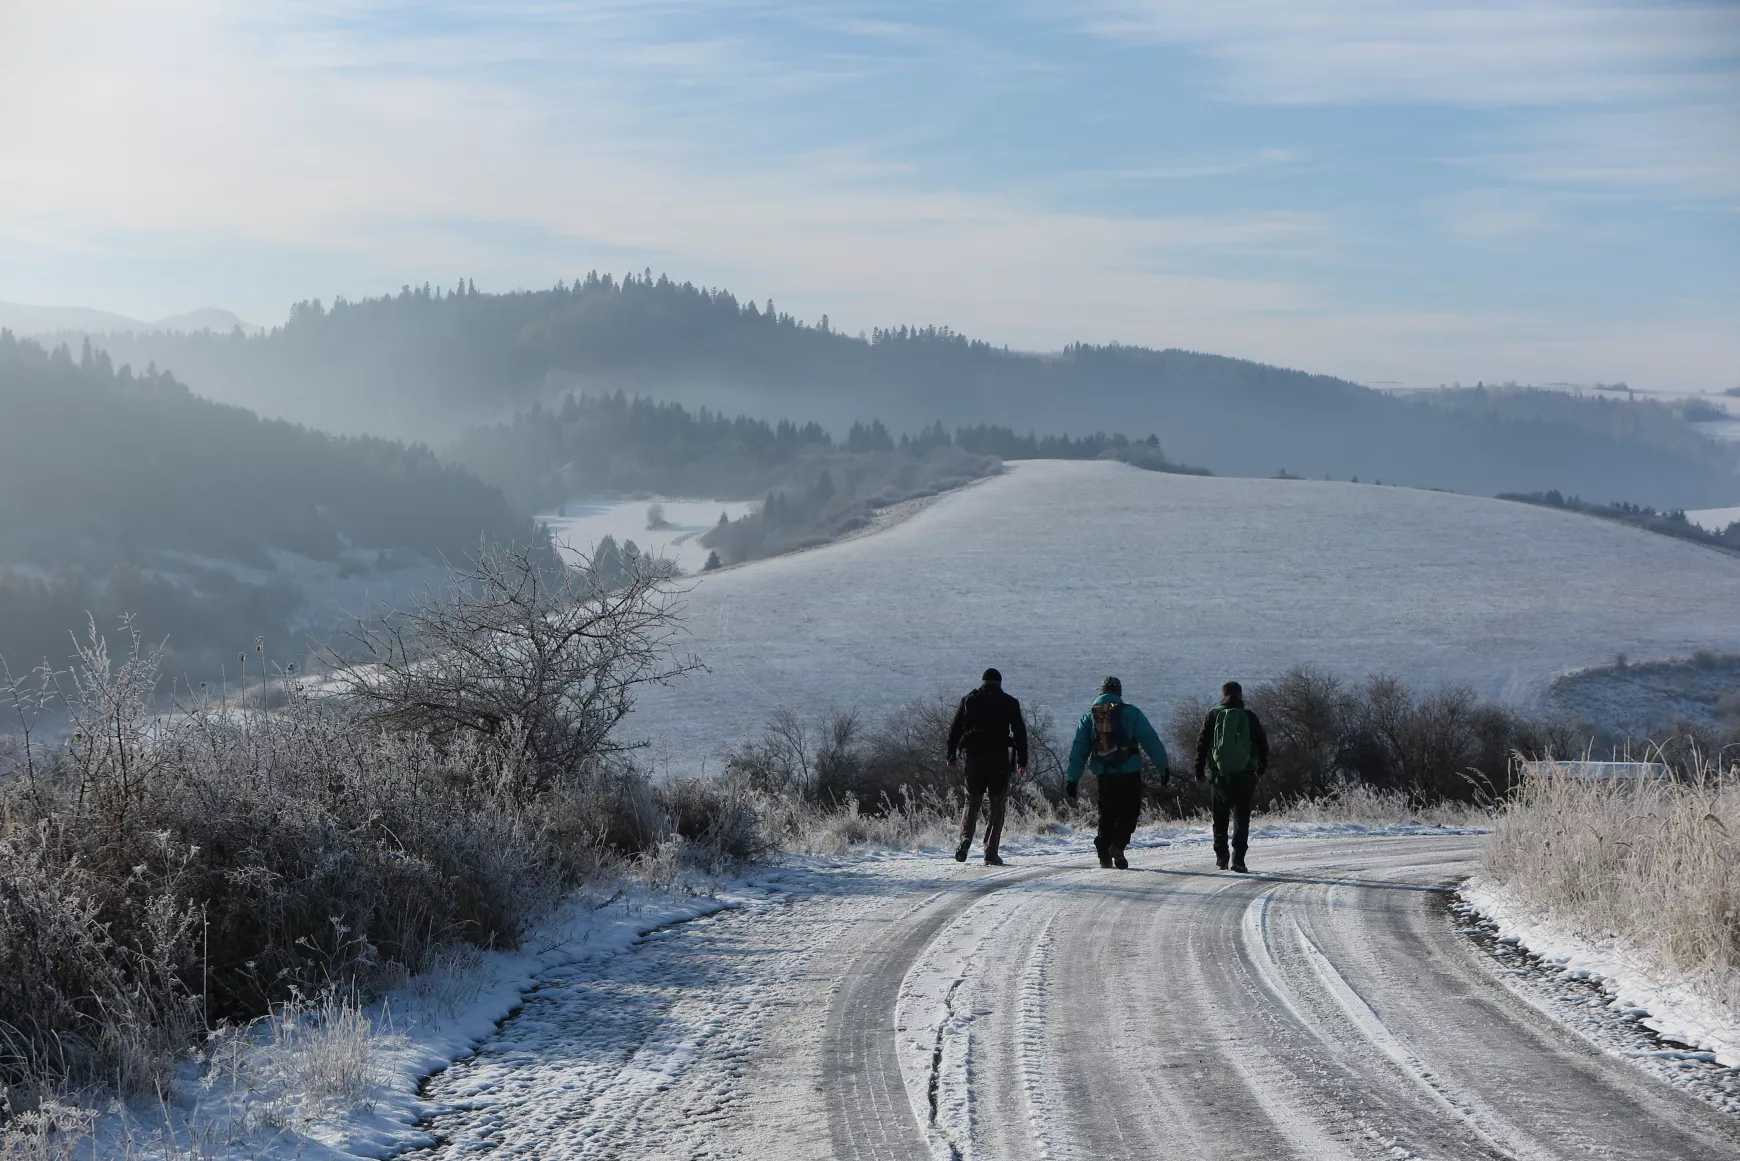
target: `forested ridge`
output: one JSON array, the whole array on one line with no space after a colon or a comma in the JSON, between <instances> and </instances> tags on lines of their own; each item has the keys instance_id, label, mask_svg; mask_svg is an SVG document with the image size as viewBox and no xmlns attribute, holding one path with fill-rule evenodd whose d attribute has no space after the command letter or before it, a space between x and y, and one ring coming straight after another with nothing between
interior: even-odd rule
<instances>
[{"instance_id":1,"label":"forested ridge","mask_svg":"<svg viewBox=\"0 0 1740 1161\"><path fill-rule=\"evenodd\" d=\"M1117 459L1151 470L1201 472L1169 461L1156 436L1135 440L1124 434L1095 433L1081 438L1017 433L1007 427L984 425L949 432L939 424L896 436L879 420L853 423L839 440L817 423L774 422L618 393L610 395L568 395L554 408L537 404L509 422L470 430L448 449L451 458L500 488L525 512L550 508L568 499L624 496L641 493L746 499L777 490L807 491L825 470L842 482L848 496L888 503L993 471L996 460L1028 458Z\"/></svg>"},{"instance_id":2,"label":"forested ridge","mask_svg":"<svg viewBox=\"0 0 1740 1161\"><path fill-rule=\"evenodd\" d=\"M291 578L277 575L274 549L326 564L333 571L389 571L414 562L464 558L483 535L524 542L535 533L530 521L516 515L499 492L425 448L372 437L336 437L197 397L165 370L116 368L107 353L87 347L76 357L64 346L51 351L0 330L0 627L0 654L19 665L68 652L67 629L79 626L88 610L101 615L107 628L121 612L137 613L146 632L170 635L178 662L209 661L262 634L281 633L304 597ZM270 579L244 579L255 569Z\"/></svg>"},{"instance_id":3,"label":"forested ridge","mask_svg":"<svg viewBox=\"0 0 1740 1161\"><path fill-rule=\"evenodd\" d=\"M940 326L897 326L844 335L824 316L808 324L777 307L648 273L622 278L594 274L544 290L486 295L467 282L452 290L425 286L359 302L299 303L286 324L258 337L219 334L116 336L101 340L116 357L168 366L202 393L325 427L448 441L466 427L495 424L540 403L551 409L568 392L602 395L620 391L717 411L817 423L836 433L875 418L897 431L989 425L1081 436L1100 431L1156 433L1169 452L1222 474L1351 476L1482 494L1564 488L1603 502L1624 499L1665 508L1729 504L1736 487L1736 452L1699 438L1667 404L1641 399L1592 399L1486 391L1399 397L1336 378L1191 351L1077 344L1047 356L1007 350Z\"/></svg>"}]
</instances>

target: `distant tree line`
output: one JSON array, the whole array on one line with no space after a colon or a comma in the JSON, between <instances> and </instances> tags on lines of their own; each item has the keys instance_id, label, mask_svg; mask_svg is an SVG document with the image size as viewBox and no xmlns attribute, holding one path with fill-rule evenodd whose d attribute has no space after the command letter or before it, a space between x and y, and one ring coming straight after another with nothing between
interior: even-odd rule
<instances>
[{"instance_id":1,"label":"distant tree line","mask_svg":"<svg viewBox=\"0 0 1740 1161\"><path fill-rule=\"evenodd\" d=\"M1045 355L1009 351L942 326L897 325L846 335L825 316L807 324L776 305L646 272L621 276L593 273L540 290L486 295L465 279L451 289L426 285L359 301L300 303L286 324L265 334L117 335L100 339L118 360L164 365L207 394L327 428L443 440L571 391L628 393L770 415L804 415L836 431L872 415L896 432L939 421L951 430L986 424L1083 436L1096 430L1157 431L1192 460L1224 474L1269 475L1279 463L1306 477L1362 478L1481 494L1562 487L1607 500L1626 498L1665 507L1715 506L1730 500L1738 456L1689 426L1683 406L1641 397L1612 398L1486 387L1393 395L1338 378L1184 350L1079 343Z\"/></svg>"},{"instance_id":2,"label":"distant tree line","mask_svg":"<svg viewBox=\"0 0 1740 1161\"><path fill-rule=\"evenodd\" d=\"M1154 470L1201 474L1206 470L1171 463L1154 435L1141 439L1098 433L1084 437L1021 435L1007 427L984 425L948 432L939 422L896 438L880 420L854 422L843 440L836 441L820 424L762 420L617 393L604 395L570 394L554 409L536 405L506 423L471 430L450 449L451 457L503 491L523 511L537 511L576 497L622 496L644 491L739 499L774 487L799 488L791 469L801 466L802 487L811 486L821 470L831 468L862 486L862 473L840 466L853 457L889 456L920 461L951 450L983 459L1115 459Z\"/></svg>"},{"instance_id":3,"label":"distant tree line","mask_svg":"<svg viewBox=\"0 0 1740 1161\"><path fill-rule=\"evenodd\" d=\"M1604 504L1589 503L1574 495L1567 497L1556 489L1538 493L1500 493L1499 499L1576 512L1631 525L1654 532L1730 551L1740 552L1740 520L1719 531L1711 532L1690 521L1684 510L1659 511L1653 508L1620 501Z\"/></svg>"},{"instance_id":4,"label":"distant tree line","mask_svg":"<svg viewBox=\"0 0 1740 1161\"><path fill-rule=\"evenodd\" d=\"M771 422L618 393L604 395L569 394L555 409L537 405L506 423L471 430L449 451L453 458L499 488L526 513L550 508L577 497L598 498L647 492L725 499L767 495L762 509L709 531L701 540L728 564L812 545L865 525L875 509L956 486L995 471L1001 460L1027 458L1112 459L1150 470L1207 474L1169 461L1156 435L1143 439L1097 433L1085 437L1021 435L1006 427L983 425L949 432L937 421L915 433L895 436L881 420L855 421L840 441L816 423Z\"/></svg>"}]
</instances>

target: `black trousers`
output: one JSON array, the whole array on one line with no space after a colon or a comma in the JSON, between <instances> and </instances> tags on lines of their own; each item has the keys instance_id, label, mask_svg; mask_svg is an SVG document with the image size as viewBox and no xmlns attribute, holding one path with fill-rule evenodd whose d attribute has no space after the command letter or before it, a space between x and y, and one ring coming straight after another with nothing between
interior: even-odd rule
<instances>
[{"instance_id":1,"label":"black trousers","mask_svg":"<svg viewBox=\"0 0 1740 1161\"><path fill-rule=\"evenodd\" d=\"M1142 800L1142 779L1140 771L1126 774L1103 774L1098 776L1099 798L1099 825L1096 845L1109 853L1127 845L1136 827Z\"/></svg>"},{"instance_id":2,"label":"black trousers","mask_svg":"<svg viewBox=\"0 0 1740 1161\"><path fill-rule=\"evenodd\" d=\"M1226 776L1216 776L1211 783L1214 847L1217 857L1228 856L1229 820L1231 823L1231 853L1235 861L1242 862L1248 847L1249 824L1258 775L1253 770Z\"/></svg>"},{"instance_id":3,"label":"black trousers","mask_svg":"<svg viewBox=\"0 0 1740 1161\"><path fill-rule=\"evenodd\" d=\"M984 850L987 857L997 854L1004 821L1011 771L1007 758L976 758L967 754L965 765L966 801L961 830L961 845L969 848L975 836L982 802L988 797Z\"/></svg>"}]
</instances>

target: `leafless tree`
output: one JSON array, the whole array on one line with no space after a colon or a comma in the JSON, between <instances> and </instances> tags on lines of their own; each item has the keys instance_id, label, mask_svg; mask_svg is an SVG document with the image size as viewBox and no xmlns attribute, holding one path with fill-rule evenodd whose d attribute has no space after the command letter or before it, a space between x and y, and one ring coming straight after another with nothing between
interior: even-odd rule
<instances>
[{"instance_id":1,"label":"leafless tree","mask_svg":"<svg viewBox=\"0 0 1740 1161\"><path fill-rule=\"evenodd\" d=\"M365 722L392 730L415 732L439 741L459 735L479 736L505 751L503 791L522 802L541 795L556 781L585 770L601 756L626 749L610 735L631 709L638 686L665 682L702 667L695 657L678 653L681 590L673 585L669 565L643 559L614 588L588 558L566 566L539 549L484 544L467 569L454 570L444 588L426 592L408 608L357 623L348 654L327 650L341 689L362 708Z\"/></svg>"}]
</instances>

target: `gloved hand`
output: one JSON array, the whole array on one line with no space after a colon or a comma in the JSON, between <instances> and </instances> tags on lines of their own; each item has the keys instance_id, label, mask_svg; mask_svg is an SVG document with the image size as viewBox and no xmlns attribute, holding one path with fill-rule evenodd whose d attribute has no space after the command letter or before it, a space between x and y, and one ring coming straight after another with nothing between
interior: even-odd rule
<instances>
[{"instance_id":1,"label":"gloved hand","mask_svg":"<svg viewBox=\"0 0 1740 1161\"><path fill-rule=\"evenodd\" d=\"M1073 782L1066 782L1064 792L1067 798L1073 802L1077 800L1079 795L1079 787L1077 783Z\"/></svg>"}]
</instances>

